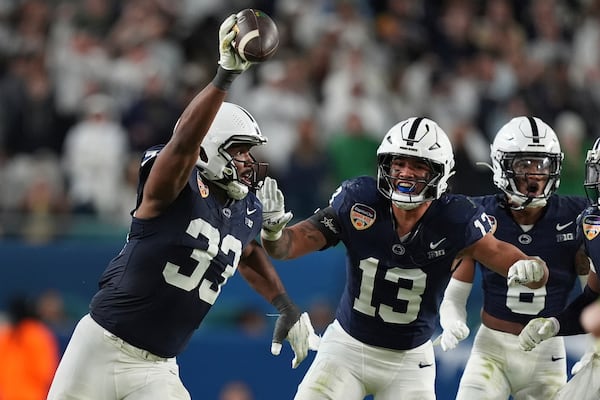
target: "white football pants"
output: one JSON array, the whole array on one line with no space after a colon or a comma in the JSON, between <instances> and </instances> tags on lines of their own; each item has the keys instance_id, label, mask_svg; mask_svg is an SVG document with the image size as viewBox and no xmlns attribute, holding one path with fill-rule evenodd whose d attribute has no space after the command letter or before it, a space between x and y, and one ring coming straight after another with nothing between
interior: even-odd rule
<instances>
[{"instance_id":1,"label":"white football pants","mask_svg":"<svg viewBox=\"0 0 600 400\"><path fill-rule=\"evenodd\" d=\"M190 396L180 379L178 366L175 358L162 358L130 345L104 329L89 316L85 315L78 323L58 367L47 400L147 400L154 399L177 400L191 400Z\"/></svg>"},{"instance_id":2,"label":"white football pants","mask_svg":"<svg viewBox=\"0 0 600 400\"><path fill-rule=\"evenodd\" d=\"M544 400L551 399L561 386L565 384L567 378L566 369L566 356L564 342L562 337L553 337L538 344L532 351L526 352L520 349L518 335L493 330L482 324L476 335L470 356L460 382L456 400L507 400L512 393L513 400Z\"/></svg>"},{"instance_id":3,"label":"white football pants","mask_svg":"<svg viewBox=\"0 0 600 400\"><path fill-rule=\"evenodd\" d=\"M318 400L322 399L341 400L361 400L368 394L373 394L375 400L435 400L435 381L436 371L433 347L431 341L408 351L393 350L367 345L355 339L345 332L336 319L327 329L322 338L316 357L299 386L295 400Z\"/></svg>"}]
</instances>

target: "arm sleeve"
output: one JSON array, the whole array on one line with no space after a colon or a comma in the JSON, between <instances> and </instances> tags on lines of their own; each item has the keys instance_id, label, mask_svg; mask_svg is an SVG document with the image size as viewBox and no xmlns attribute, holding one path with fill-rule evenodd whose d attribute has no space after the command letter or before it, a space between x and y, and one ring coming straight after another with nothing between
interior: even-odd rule
<instances>
[{"instance_id":1,"label":"arm sleeve","mask_svg":"<svg viewBox=\"0 0 600 400\"><path fill-rule=\"evenodd\" d=\"M576 298L560 313L556 317L560 325L558 333L559 336L568 336L586 333L581 324L580 319L581 313L584 308L598 298L599 294L595 292L588 286L586 286L581 294Z\"/></svg>"},{"instance_id":2,"label":"arm sleeve","mask_svg":"<svg viewBox=\"0 0 600 400\"><path fill-rule=\"evenodd\" d=\"M444 330L450 327L452 322L459 320L466 324L467 317L466 304L472 287L472 283L461 281L457 279L451 278L444 295L444 298L440 307L440 324Z\"/></svg>"},{"instance_id":3,"label":"arm sleeve","mask_svg":"<svg viewBox=\"0 0 600 400\"><path fill-rule=\"evenodd\" d=\"M308 218L308 221L312 223L325 237L327 241L326 246L322 250L337 245L340 240L339 236L342 230L341 224L339 223L337 215L333 207L329 206L320 210Z\"/></svg>"}]
</instances>

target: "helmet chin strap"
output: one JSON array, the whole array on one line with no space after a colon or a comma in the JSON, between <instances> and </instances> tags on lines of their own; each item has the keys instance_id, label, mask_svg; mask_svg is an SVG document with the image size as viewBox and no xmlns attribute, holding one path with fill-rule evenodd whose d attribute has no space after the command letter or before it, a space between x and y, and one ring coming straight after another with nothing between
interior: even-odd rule
<instances>
[{"instance_id":1,"label":"helmet chin strap","mask_svg":"<svg viewBox=\"0 0 600 400\"><path fill-rule=\"evenodd\" d=\"M241 200L245 198L249 192L249 188L245 185L241 183L236 181L232 181L227 184L222 183L217 181L211 181L216 185L220 187L225 190L228 196L229 197L235 200Z\"/></svg>"},{"instance_id":2,"label":"helmet chin strap","mask_svg":"<svg viewBox=\"0 0 600 400\"><path fill-rule=\"evenodd\" d=\"M511 209L517 211L522 210L526 208L540 208L545 206L547 202L546 199L538 199L533 197L529 197L523 202L519 205L518 203L522 201L519 197L511 195L507 193L509 200L509 205Z\"/></svg>"},{"instance_id":3,"label":"helmet chin strap","mask_svg":"<svg viewBox=\"0 0 600 400\"><path fill-rule=\"evenodd\" d=\"M404 210L411 210L416 208L422 204L423 203L405 203L396 201L392 201L393 205L398 208Z\"/></svg>"}]
</instances>

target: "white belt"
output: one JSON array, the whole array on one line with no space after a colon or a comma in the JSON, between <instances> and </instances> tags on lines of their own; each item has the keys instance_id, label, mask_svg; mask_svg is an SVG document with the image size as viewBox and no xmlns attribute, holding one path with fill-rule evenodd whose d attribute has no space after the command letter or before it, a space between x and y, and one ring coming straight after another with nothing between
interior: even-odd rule
<instances>
[{"instance_id":1,"label":"white belt","mask_svg":"<svg viewBox=\"0 0 600 400\"><path fill-rule=\"evenodd\" d=\"M125 352L135 357L150 361L167 361L171 359L158 356L146 350L141 349L130 344L108 331L104 330L104 335L116 346Z\"/></svg>"}]
</instances>

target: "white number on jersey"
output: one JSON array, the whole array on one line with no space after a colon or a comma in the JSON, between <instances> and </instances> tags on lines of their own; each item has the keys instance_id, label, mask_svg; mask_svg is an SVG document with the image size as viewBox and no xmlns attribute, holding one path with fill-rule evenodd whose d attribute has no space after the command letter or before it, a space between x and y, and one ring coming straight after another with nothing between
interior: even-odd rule
<instances>
[{"instance_id":1,"label":"white number on jersey","mask_svg":"<svg viewBox=\"0 0 600 400\"><path fill-rule=\"evenodd\" d=\"M371 257L370 258L361 260L359 266L362 271L362 276L359 295L354 302L353 308L362 313L373 317L378 314L385 322L399 324L407 324L413 321L417 318L426 284L426 274L420 269L411 269L393 268L386 271L385 278L388 281L397 283L401 280L407 280L412 282L412 289L408 289L399 287L396 298L408 302L406 312L402 312L394 311L392 307L383 303L375 305L372 304L375 276L379 260Z\"/></svg>"},{"instance_id":2,"label":"white number on jersey","mask_svg":"<svg viewBox=\"0 0 600 400\"><path fill-rule=\"evenodd\" d=\"M163 270L163 275L167 283L187 291L190 291L199 286L199 298L204 301L212 305L216 300L221 290L221 286L225 284L229 278L234 274L240 259L242 251L242 243L237 239L230 235L225 236L220 244L221 251L226 254L232 252L234 256L233 265L227 265L221 275L225 279L218 286L216 291L211 288L212 282L203 278L213 259L218 253L220 238L219 231L201 218L199 218L191 221L186 231L192 237L197 238L201 235L208 239L208 247L206 251L194 249L191 254L191 258L198 261L191 275L189 276L179 273L180 266L169 262L168 261Z\"/></svg>"},{"instance_id":3,"label":"white number on jersey","mask_svg":"<svg viewBox=\"0 0 600 400\"><path fill-rule=\"evenodd\" d=\"M537 289L530 289L519 285L508 287L506 302L506 306L512 311L516 313L528 315L537 315L545 306L545 302L547 291L545 285ZM531 302L527 301L520 301L520 297L521 293L533 293L533 298Z\"/></svg>"}]
</instances>

